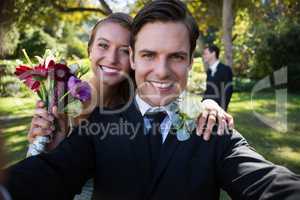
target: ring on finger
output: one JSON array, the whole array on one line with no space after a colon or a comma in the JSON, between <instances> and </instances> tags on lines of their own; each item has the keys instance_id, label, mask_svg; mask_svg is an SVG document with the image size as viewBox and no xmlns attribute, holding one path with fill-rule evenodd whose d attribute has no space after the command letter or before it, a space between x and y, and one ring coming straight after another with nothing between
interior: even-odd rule
<instances>
[{"instance_id":1,"label":"ring on finger","mask_svg":"<svg viewBox=\"0 0 300 200\"><path fill-rule=\"evenodd\" d=\"M208 114L211 115L213 115L215 118L217 115L217 111L212 111Z\"/></svg>"}]
</instances>

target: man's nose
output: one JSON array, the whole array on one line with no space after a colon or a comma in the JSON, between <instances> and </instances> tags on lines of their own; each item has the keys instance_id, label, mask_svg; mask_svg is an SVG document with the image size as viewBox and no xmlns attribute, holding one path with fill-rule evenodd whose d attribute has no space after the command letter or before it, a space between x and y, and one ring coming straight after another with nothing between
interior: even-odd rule
<instances>
[{"instance_id":1,"label":"man's nose","mask_svg":"<svg viewBox=\"0 0 300 200\"><path fill-rule=\"evenodd\" d=\"M155 73L158 78L162 80L163 79L165 79L169 77L170 75L170 69L168 65L168 63L166 59L162 58L163 59L159 59L155 66Z\"/></svg>"}]
</instances>

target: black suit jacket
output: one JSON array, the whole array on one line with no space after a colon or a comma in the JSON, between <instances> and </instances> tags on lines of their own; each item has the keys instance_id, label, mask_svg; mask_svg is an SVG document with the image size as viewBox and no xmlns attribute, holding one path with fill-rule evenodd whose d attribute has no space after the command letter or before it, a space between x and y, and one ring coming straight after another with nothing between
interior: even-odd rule
<instances>
[{"instance_id":1,"label":"black suit jacket","mask_svg":"<svg viewBox=\"0 0 300 200\"><path fill-rule=\"evenodd\" d=\"M207 75L206 84L207 82L206 90L204 94L204 99L212 99L216 101L224 110L227 110L228 106L229 103L232 95L233 89L232 83L233 75L231 67L228 66L221 63L220 62L217 66L217 70L213 77L207 70Z\"/></svg>"},{"instance_id":2,"label":"black suit jacket","mask_svg":"<svg viewBox=\"0 0 300 200\"><path fill-rule=\"evenodd\" d=\"M78 129L55 150L49 153L29 158L11 167L9 180L6 185L14 200L35 199L39 200L68 199L72 199L75 193L79 193L82 186L89 178L94 177L95 183L95 199L104 200L112 200L121 199L126 200L171 199L175 200L196 199L215 200L219 199L220 188L226 190L233 199L247 199L251 200L264 199L286 199L300 194L300 178L285 168L276 166L266 160L249 147L245 139L236 131L223 136L218 136L214 134L209 142L205 141L194 134L187 141L178 141L174 134L169 134L163 145L163 149L159 163L153 175L151 175L149 152L145 136L142 116L133 103L129 108L119 114L111 115L101 115L96 109L91 116L89 124L84 124ZM121 131L116 128L121 123L123 127Z\"/></svg>"}]
</instances>

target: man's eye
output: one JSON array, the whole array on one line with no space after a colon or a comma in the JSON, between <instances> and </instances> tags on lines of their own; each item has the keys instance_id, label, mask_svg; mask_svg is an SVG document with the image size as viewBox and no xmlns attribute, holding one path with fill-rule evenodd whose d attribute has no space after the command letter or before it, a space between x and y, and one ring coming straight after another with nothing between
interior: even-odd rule
<instances>
[{"instance_id":1,"label":"man's eye","mask_svg":"<svg viewBox=\"0 0 300 200\"><path fill-rule=\"evenodd\" d=\"M108 45L104 43L100 43L97 45L101 48L106 49L108 48Z\"/></svg>"},{"instance_id":2,"label":"man's eye","mask_svg":"<svg viewBox=\"0 0 300 200\"><path fill-rule=\"evenodd\" d=\"M154 58L154 54L153 54L147 53L149 54L142 54L142 57L148 59L153 59Z\"/></svg>"},{"instance_id":3,"label":"man's eye","mask_svg":"<svg viewBox=\"0 0 300 200\"><path fill-rule=\"evenodd\" d=\"M180 60L180 61L185 59L185 57L181 55L172 55L171 58L175 60Z\"/></svg>"}]
</instances>

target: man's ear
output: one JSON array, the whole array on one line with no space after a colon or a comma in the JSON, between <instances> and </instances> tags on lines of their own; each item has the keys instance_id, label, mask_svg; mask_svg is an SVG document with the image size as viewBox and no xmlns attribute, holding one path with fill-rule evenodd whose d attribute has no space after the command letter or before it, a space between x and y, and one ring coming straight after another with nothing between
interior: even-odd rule
<instances>
[{"instance_id":1,"label":"man's ear","mask_svg":"<svg viewBox=\"0 0 300 200\"><path fill-rule=\"evenodd\" d=\"M215 50L213 53L214 58L217 59L217 56Z\"/></svg>"},{"instance_id":2,"label":"man's ear","mask_svg":"<svg viewBox=\"0 0 300 200\"><path fill-rule=\"evenodd\" d=\"M130 65L132 70L135 70L134 56L134 52L132 48L130 46L129 49L129 55Z\"/></svg>"}]
</instances>

